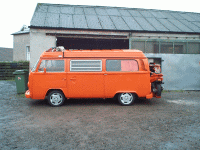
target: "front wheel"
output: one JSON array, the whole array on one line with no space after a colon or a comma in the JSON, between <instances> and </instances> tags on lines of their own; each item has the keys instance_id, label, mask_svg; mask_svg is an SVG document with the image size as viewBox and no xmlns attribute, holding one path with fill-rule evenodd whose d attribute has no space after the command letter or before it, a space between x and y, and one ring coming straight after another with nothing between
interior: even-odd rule
<instances>
[{"instance_id":1,"label":"front wheel","mask_svg":"<svg viewBox=\"0 0 200 150\"><path fill-rule=\"evenodd\" d=\"M120 93L118 96L118 100L120 104L124 106L128 106L133 104L136 98L136 96L134 94L130 93Z\"/></svg>"},{"instance_id":2,"label":"front wheel","mask_svg":"<svg viewBox=\"0 0 200 150\"><path fill-rule=\"evenodd\" d=\"M64 103L65 98L64 94L60 91L56 90L52 91L51 91L48 96L47 98L48 102L50 105L55 107L60 106Z\"/></svg>"}]
</instances>

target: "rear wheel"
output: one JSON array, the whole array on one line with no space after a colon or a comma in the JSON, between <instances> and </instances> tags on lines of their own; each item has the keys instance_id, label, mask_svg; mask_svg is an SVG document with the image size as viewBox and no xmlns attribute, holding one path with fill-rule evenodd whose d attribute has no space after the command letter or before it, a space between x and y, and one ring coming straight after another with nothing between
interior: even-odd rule
<instances>
[{"instance_id":1,"label":"rear wheel","mask_svg":"<svg viewBox=\"0 0 200 150\"><path fill-rule=\"evenodd\" d=\"M49 93L47 98L48 102L50 105L55 107L60 106L64 103L65 97L64 95L61 91L55 90L53 91L52 91Z\"/></svg>"},{"instance_id":2,"label":"rear wheel","mask_svg":"<svg viewBox=\"0 0 200 150\"><path fill-rule=\"evenodd\" d=\"M118 96L118 100L120 104L124 106L128 106L133 104L136 98L136 96L134 94L130 93L120 93Z\"/></svg>"},{"instance_id":3,"label":"rear wheel","mask_svg":"<svg viewBox=\"0 0 200 150\"><path fill-rule=\"evenodd\" d=\"M161 84L157 84L156 87L157 91L156 94L157 96L161 96L162 89Z\"/></svg>"}]
</instances>

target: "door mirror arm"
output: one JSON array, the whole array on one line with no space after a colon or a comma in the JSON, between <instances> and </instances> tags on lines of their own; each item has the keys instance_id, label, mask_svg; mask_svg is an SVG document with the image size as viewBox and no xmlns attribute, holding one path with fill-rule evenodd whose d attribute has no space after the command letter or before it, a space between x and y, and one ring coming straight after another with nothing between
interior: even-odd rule
<instances>
[{"instance_id":1,"label":"door mirror arm","mask_svg":"<svg viewBox=\"0 0 200 150\"><path fill-rule=\"evenodd\" d=\"M46 68L44 68L44 73L46 73Z\"/></svg>"}]
</instances>

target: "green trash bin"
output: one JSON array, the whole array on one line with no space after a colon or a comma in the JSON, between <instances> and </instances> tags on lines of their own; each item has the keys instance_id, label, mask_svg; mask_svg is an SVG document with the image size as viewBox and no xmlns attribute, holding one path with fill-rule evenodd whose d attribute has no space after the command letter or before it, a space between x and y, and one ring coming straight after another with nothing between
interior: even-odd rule
<instances>
[{"instance_id":1,"label":"green trash bin","mask_svg":"<svg viewBox=\"0 0 200 150\"><path fill-rule=\"evenodd\" d=\"M13 72L13 75L15 75L15 79L17 91L18 94L22 93L26 93L24 92L28 89L27 85L28 81L28 74L29 74L28 70L24 69L26 70L15 70L17 71Z\"/></svg>"}]
</instances>

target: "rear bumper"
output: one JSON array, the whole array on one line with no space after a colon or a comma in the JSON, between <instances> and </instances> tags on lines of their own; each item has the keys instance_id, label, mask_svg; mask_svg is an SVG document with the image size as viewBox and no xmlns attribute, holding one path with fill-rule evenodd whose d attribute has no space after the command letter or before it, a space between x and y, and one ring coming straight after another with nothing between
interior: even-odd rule
<instances>
[{"instance_id":1,"label":"rear bumper","mask_svg":"<svg viewBox=\"0 0 200 150\"><path fill-rule=\"evenodd\" d=\"M153 93L146 95L146 99L150 99L153 98Z\"/></svg>"},{"instance_id":2,"label":"rear bumper","mask_svg":"<svg viewBox=\"0 0 200 150\"><path fill-rule=\"evenodd\" d=\"M27 90L25 93L25 97L27 98L31 98L31 95L30 90Z\"/></svg>"}]
</instances>

